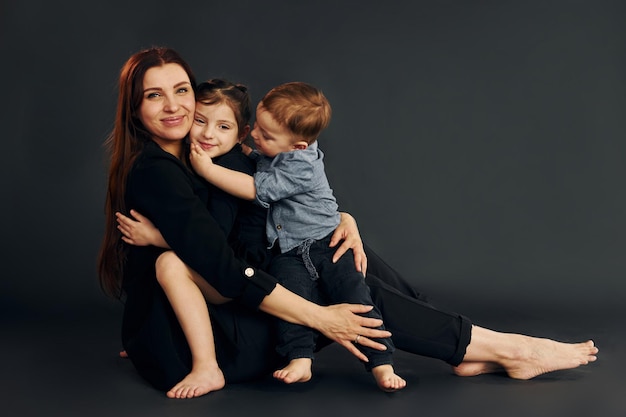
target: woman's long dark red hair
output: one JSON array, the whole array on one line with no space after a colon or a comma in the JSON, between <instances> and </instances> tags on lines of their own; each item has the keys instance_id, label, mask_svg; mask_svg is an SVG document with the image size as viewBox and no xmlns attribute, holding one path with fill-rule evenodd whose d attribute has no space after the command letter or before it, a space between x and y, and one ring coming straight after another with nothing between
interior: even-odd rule
<instances>
[{"instance_id":1,"label":"woman's long dark red hair","mask_svg":"<svg viewBox=\"0 0 626 417\"><path fill-rule=\"evenodd\" d=\"M108 174L108 183L105 206L105 231L98 258L98 274L101 287L106 294L118 298L122 295L121 284L127 249L126 244L122 241L115 217L115 212L126 213L125 200L126 181L133 163L147 142L151 140L151 135L136 116L143 99L143 79L148 69L172 63L180 65L189 76L192 85L195 89L195 79L190 67L174 49L162 47L153 47L138 52L131 56L122 67L120 74L118 100L114 128L105 143L110 156L110 162Z\"/></svg>"}]
</instances>

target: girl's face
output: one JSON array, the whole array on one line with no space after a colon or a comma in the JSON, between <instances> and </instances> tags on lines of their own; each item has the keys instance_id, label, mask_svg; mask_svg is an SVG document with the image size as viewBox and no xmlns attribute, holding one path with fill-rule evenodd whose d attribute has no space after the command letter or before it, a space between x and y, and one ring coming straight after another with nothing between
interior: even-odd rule
<instances>
[{"instance_id":1,"label":"girl's face","mask_svg":"<svg viewBox=\"0 0 626 417\"><path fill-rule=\"evenodd\" d=\"M152 135L152 139L165 150L177 156L182 146L182 141L189 131L193 122L193 116L195 109L195 97L189 77L183 68L177 64L170 63L165 65L148 69L145 74L143 81L143 98L138 112L138 116L144 126Z\"/></svg>"},{"instance_id":2,"label":"girl's face","mask_svg":"<svg viewBox=\"0 0 626 417\"><path fill-rule=\"evenodd\" d=\"M193 124L190 133L190 140L199 145L212 159L225 154L228 152L247 135L249 128L240 134L234 112L228 104L224 103L220 103L208 105L197 102Z\"/></svg>"}]
</instances>

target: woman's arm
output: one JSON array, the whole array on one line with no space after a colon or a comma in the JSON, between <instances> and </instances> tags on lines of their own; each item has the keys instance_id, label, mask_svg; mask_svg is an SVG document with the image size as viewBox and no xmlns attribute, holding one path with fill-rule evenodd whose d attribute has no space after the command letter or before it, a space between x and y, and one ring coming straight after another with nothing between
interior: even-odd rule
<instances>
[{"instance_id":1,"label":"woman's arm","mask_svg":"<svg viewBox=\"0 0 626 417\"><path fill-rule=\"evenodd\" d=\"M127 186L127 208L135 210L150 219L162 234L164 239L183 262L205 279L223 296L229 298L238 298L244 303L254 308L258 307L262 300L276 285L276 279L260 270L251 275L246 272L250 266L235 257L225 235L206 207L206 202L199 196L206 196L206 187L180 161L160 149L147 149L147 154L137 162L130 174Z\"/></svg>"},{"instance_id":2,"label":"woman's arm","mask_svg":"<svg viewBox=\"0 0 626 417\"><path fill-rule=\"evenodd\" d=\"M353 252L356 269L365 276L367 269L367 258L356 222L356 220L349 214L341 211L341 221L339 225L336 229L331 238L330 247L335 247L339 242L343 242L341 244L337 249L333 257L333 262L337 262L340 257L351 248Z\"/></svg>"},{"instance_id":3,"label":"woman's arm","mask_svg":"<svg viewBox=\"0 0 626 417\"><path fill-rule=\"evenodd\" d=\"M122 240L129 244L137 246L146 246L151 245L162 248L171 249L160 232L149 219L131 208L129 217L119 212L115 213L118 226L123 235ZM210 213L227 236L231 234L242 200L214 186L207 184L211 189L208 207ZM238 150L234 150L216 160L215 163L226 168L250 175L254 174L254 164L247 158L241 157Z\"/></svg>"},{"instance_id":4,"label":"woman's arm","mask_svg":"<svg viewBox=\"0 0 626 417\"><path fill-rule=\"evenodd\" d=\"M354 342L358 336L362 336L358 339L358 344L380 350L386 350L385 346L370 339L391 337L391 333L387 331L374 329L382 324L382 320L357 315L371 311L372 306L349 304L337 304L323 307L311 302L295 294L278 284L274 289L263 301L260 305L260 310L289 322L306 326L317 330L330 339L341 345L358 358L367 362L367 357L357 349Z\"/></svg>"},{"instance_id":5,"label":"woman's arm","mask_svg":"<svg viewBox=\"0 0 626 417\"><path fill-rule=\"evenodd\" d=\"M345 347L360 359L364 358L351 342L360 334L359 343L371 347L381 349L382 345L375 343L367 338L389 337L389 332L373 329L381 324L380 320L363 317L357 314L371 310L370 306L344 304L325 307L314 304L278 285L276 279L263 271L255 269L235 258L223 232L209 213L205 204L193 190L203 185L188 173L179 161L167 155L142 161L140 168L131 172L127 189L128 206L148 217L161 232L164 238L182 261L206 280L224 297L237 298L243 303L253 308L257 307L266 312L282 319L313 328Z\"/></svg>"},{"instance_id":6,"label":"woman's arm","mask_svg":"<svg viewBox=\"0 0 626 417\"><path fill-rule=\"evenodd\" d=\"M260 307L261 310L290 322L308 326L321 332L330 339L335 341L363 360L368 360L351 342L360 334L359 344L381 350L385 346L366 338L368 337L387 337L389 333L374 333L369 331L379 332L368 327L377 327L383 322L375 319L368 319L354 315L369 311L372 307L342 304L325 307L321 307L302 299L278 285L271 294L265 298ZM154 233L148 229L152 228L161 236L149 220L135 211L130 211L136 221L120 214L118 220L122 219L124 239L127 243L141 242L142 236ZM348 213L342 213L342 222L344 226L339 232L340 236L346 235L355 248L355 262L359 246L363 250L354 219ZM343 245L338 249L344 252L352 246L345 246L345 240ZM363 253L362 258L366 268L367 259ZM340 239L338 237L335 242L331 242L331 246L335 246ZM335 255L337 259L341 256Z\"/></svg>"}]
</instances>

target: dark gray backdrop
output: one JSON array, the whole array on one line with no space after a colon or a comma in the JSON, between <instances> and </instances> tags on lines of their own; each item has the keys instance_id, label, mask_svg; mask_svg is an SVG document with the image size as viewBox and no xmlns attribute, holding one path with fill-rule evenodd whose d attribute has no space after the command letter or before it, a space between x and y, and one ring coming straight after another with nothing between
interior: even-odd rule
<instances>
[{"instance_id":1,"label":"dark gray backdrop","mask_svg":"<svg viewBox=\"0 0 626 417\"><path fill-rule=\"evenodd\" d=\"M334 119L319 142L327 155L327 172L342 209L355 214L364 237L390 263L427 292L471 311L485 306L514 305L569 312L619 308L624 292L626 232L625 158L626 62L626 3L619 1L312 1L202 1L194 2L1 0L0 5L2 160L2 188L0 310L4 316L29 312L111 306L96 286L95 260L102 233L106 162L102 145L113 121L117 74L125 59L140 48L163 44L177 49L192 65L199 80L220 76L248 84L255 100L276 83L295 80L307 81L323 89L333 106Z\"/></svg>"}]
</instances>

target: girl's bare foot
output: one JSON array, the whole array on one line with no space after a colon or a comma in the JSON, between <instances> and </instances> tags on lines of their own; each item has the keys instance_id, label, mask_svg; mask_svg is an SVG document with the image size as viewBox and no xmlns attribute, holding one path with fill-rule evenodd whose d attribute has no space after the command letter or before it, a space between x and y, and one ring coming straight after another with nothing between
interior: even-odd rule
<instances>
[{"instance_id":1,"label":"girl's bare foot","mask_svg":"<svg viewBox=\"0 0 626 417\"><path fill-rule=\"evenodd\" d=\"M298 358L290 361L287 366L274 372L273 376L287 384L299 382L306 382L310 380L312 376L312 369L311 371L312 361L310 358Z\"/></svg>"},{"instance_id":2,"label":"girl's bare foot","mask_svg":"<svg viewBox=\"0 0 626 417\"><path fill-rule=\"evenodd\" d=\"M457 366L453 368L454 373L458 376L468 377L469 376L475 376L483 374L490 373L502 372L504 371L503 367L495 363L489 362L471 362L467 361L469 362L464 362Z\"/></svg>"},{"instance_id":3,"label":"girl's bare foot","mask_svg":"<svg viewBox=\"0 0 626 417\"><path fill-rule=\"evenodd\" d=\"M372 368L372 373L378 385L383 391L388 392L394 392L403 389L406 385L406 381L395 373L393 367L390 365L381 365L376 367Z\"/></svg>"},{"instance_id":4,"label":"girl's bare foot","mask_svg":"<svg viewBox=\"0 0 626 417\"><path fill-rule=\"evenodd\" d=\"M548 339L517 335L516 343L517 349L513 357L504 359L500 362L509 376L516 379L530 379L545 373L560 370L570 369L593 362L597 359L598 349L591 340L581 343L563 343Z\"/></svg>"},{"instance_id":5,"label":"girl's bare foot","mask_svg":"<svg viewBox=\"0 0 626 417\"><path fill-rule=\"evenodd\" d=\"M208 368L195 369L166 393L169 398L190 398L202 396L210 392L222 389L225 385L225 379L220 367L206 367Z\"/></svg>"}]
</instances>

